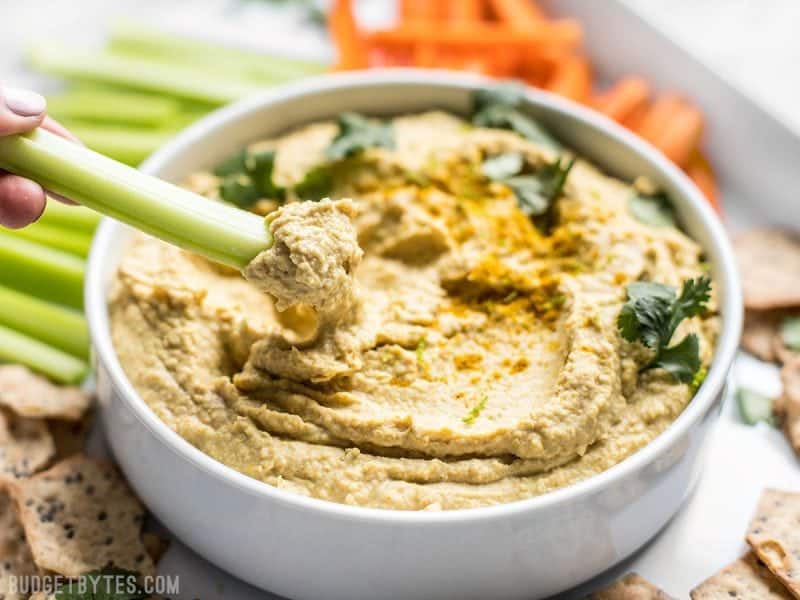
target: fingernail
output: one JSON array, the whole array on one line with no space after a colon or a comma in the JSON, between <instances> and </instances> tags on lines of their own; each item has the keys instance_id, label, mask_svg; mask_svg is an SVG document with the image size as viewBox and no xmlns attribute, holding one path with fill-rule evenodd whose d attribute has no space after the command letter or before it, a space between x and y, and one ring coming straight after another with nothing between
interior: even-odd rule
<instances>
[{"instance_id":1,"label":"fingernail","mask_svg":"<svg viewBox=\"0 0 800 600\"><path fill-rule=\"evenodd\" d=\"M37 93L27 90L15 88L3 88L2 93L6 105L11 111L20 116L25 117L37 116L44 112L46 108L46 101L44 97Z\"/></svg>"}]
</instances>

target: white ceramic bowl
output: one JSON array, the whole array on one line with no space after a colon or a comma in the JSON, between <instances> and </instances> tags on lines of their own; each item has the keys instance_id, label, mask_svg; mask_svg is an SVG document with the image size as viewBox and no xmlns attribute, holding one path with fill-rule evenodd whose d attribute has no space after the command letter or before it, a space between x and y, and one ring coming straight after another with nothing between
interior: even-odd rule
<instances>
[{"instance_id":1,"label":"white ceramic bowl","mask_svg":"<svg viewBox=\"0 0 800 600\"><path fill-rule=\"evenodd\" d=\"M86 304L96 356L101 417L113 451L128 479L155 515L188 545L215 564L257 586L291 598L461 598L539 598L567 589L604 571L645 544L677 511L699 477L702 444L718 411L727 375L735 353L742 323L740 291L731 250L722 227L698 191L683 174L656 151L602 116L549 94L530 91L529 110L568 145L623 179L647 174L671 195L687 232L705 247L721 302L723 326L713 365L699 392L679 418L651 444L602 474L543 496L492 507L444 512L401 512L346 506L296 495L248 478L203 454L163 424L144 403L125 376L110 340L106 295L129 230L110 220L103 221L92 248L86 286ZM143 170L175 182L196 169L210 167L251 140L272 136L298 125L333 116L347 110L387 115L439 108L466 113L471 91L487 82L474 77L426 71L398 70L389 72L320 77L270 91L222 109L189 128L145 163Z\"/></svg>"}]
</instances>

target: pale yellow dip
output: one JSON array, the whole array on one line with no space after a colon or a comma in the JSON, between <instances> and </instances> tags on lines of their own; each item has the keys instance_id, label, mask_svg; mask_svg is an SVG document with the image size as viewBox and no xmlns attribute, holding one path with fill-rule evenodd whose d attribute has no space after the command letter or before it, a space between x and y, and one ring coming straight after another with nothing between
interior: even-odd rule
<instances>
[{"instance_id":1,"label":"pale yellow dip","mask_svg":"<svg viewBox=\"0 0 800 600\"><path fill-rule=\"evenodd\" d=\"M149 406L171 428L208 455L252 477L285 490L346 504L397 509L451 509L503 503L551 491L604 471L651 441L681 413L694 392L659 369L638 373L651 356L642 346L621 340L616 323L628 282L645 279L674 285L703 273L700 247L676 228L647 226L633 219L626 208L632 187L578 161L556 206L557 225L549 235L540 233L505 185L487 182L477 171L482 158L499 152L520 151L533 163L553 160L551 152L506 131L471 128L455 117L434 112L395 119L396 150L375 149L337 168L332 198L352 201L286 205L270 224L300 243L338 241L339 254L324 246L306 246L313 268L301 267L279 252L249 276L268 278L281 306L240 275L152 239L137 236L123 258L110 302L114 343L126 373ZM308 169L320 163L336 127L324 122L259 145L278 149L276 179L285 185L300 180ZM710 362L719 322L714 315L685 322L677 333L698 332L704 364ZM188 185L212 187L209 174L198 174ZM283 272L286 286L273 287Z\"/></svg>"}]
</instances>

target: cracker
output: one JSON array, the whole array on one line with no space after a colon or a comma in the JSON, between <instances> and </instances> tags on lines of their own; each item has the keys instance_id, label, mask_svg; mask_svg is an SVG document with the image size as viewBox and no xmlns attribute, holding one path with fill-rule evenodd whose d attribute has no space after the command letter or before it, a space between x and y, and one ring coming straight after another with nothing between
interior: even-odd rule
<instances>
[{"instance_id":1,"label":"cracker","mask_svg":"<svg viewBox=\"0 0 800 600\"><path fill-rule=\"evenodd\" d=\"M47 424L55 445L55 455L57 460L62 460L83 452L86 446L88 437L92 427L94 419L94 415L92 411L88 411L79 421L48 420Z\"/></svg>"},{"instance_id":2,"label":"cracker","mask_svg":"<svg viewBox=\"0 0 800 600\"><path fill-rule=\"evenodd\" d=\"M170 540L159 535L153 532L144 532L142 535L142 541L145 548L153 563L158 564L169 548Z\"/></svg>"},{"instance_id":3,"label":"cracker","mask_svg":"<svg viewBox=\"0 0 800 600\"><path fill-rule=\"evenodd\" d=\"M14 482L8 486L20 512L20 517L36 564L42 569L69 577L76 577L84 573L108 566L113 566L147 575L154 573L154 565L142 542L141 531L145 513L143 507L112 463L89 458L83 455L77 455L34 477Z\"/></svg>"},{"instance_id":4,"label":"cracker","mask_svg":"<svg viewBox=\"0 0 800 600\"><path fill-rule=\"evenodd\" d=\"M588 596L588 600L671 600L671 597L645 579L635 573L630 573L611 585Z\"/></svg>"},{"instance_id":5,"label":"cracker","mask_svg":"<svg viewBox=\"0 0 800 600\"><path fill-rule=\"evenodd\" d=\"M783 386L783 391L780 402L780 405L783 411L783 424L784 432L789 442L797 453L800 454L800 361L795 361L784 366L781 371L781 378Z\"/></svg>"},{"instance_id":6,"label":"cracker","mask_svg":"<svg viewBox=\"0 0 800 600\"><path fill-rule=\"evenodd\" d=\"M0 409L0 480L6 480L29 476L47 465L55 452L54 442L44 421L16 416L5 410Z\"/></svg>"},{"instance_id":7,"label":"cracker","mask_svg":"<svg viewBox=\"0 0 800 600\"><path fill-rule=\"evenodd\" d=\"M733 598L746 599L750 598L768 600L790 600L792 596L766 567L758 559L754 553L750 552L708 579L692 590L690 595L692 600L729 600Z\"/></svg>"},{"instance_id":8,"label":"cracker","mask_svg":"<svg viewBox=\"0 0 800 600\"><path fill-rule=\"evenodd\" d=\"M30 576L38 573L15 508L9 496L4 493L0 493L0 596L5 600L12 600L25 599L27 595L11 591L11 577Z\"/></svg>"},{"instance_id":9,"label":"cracker","mask_svg":"<svg viewBox=\"0 0 800 600\"><path fill-rule=\"evenodd\" d=\"M767 362L773 362L777 361L775 341L779 333L782 316L781 311L759 311L747 310L741 341L741 345L744 349L758 358Z\"/></svg>"},{"instance_id":10,"label":"cracker","mask_svg":"<svg viewBox=\"0 0 800 600\"><path fill-rule=\"evenodd\" d=\"M733 241L742 277L745 306L750 309L759 309L784 308L800 306L800 279L797 275L800 271L800 238L790 233L775 229L760 229L750 231L738 236Z\"/></svg>"},{"instance_id":11,"label":"cracker","mask_svg":"<svg viewBox=\"0 0 800 600\"><path fill-rule=\"evenodd\" d=\"M786 588L795 596L800 597L800 526L800 493L785 492L767 488L761 495L756 512L748 527L746 539L752 550Z\"/></svg>"},{"instance_id":12,"label":"cracker","mask_svg":"<svg viewBox=\"0 0 800 600\"><path fill-rule=\"evenodd\" d=\"M55 385L45 378L20 365L0 365L0 404L7 407L20 416L35 418L57 418L67 420L79 420L91 404L91 396L76 387L63 387Z\"/></svg>"}]
</instances>

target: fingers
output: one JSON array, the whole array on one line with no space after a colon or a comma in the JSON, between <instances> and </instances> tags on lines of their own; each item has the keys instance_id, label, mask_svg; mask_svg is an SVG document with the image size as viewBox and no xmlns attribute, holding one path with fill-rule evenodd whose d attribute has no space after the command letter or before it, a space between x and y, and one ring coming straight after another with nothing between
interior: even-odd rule
<instances>
[{"instance_id":1,"label":"fingers","mask_svg":"<svg viewBox=\"0 0 800 600\"><path fill-rule=\"evenodd\" d=\"M45 118L46 103L45 98L34 92L16 88L6 87L0 89L0 136L27 132L39 126Z\"/></svg>"},{"instance_id":2,"label":"fingers","mask_svg":"<svg viewBox=\"0 0 800 600\"><path fill-rule=\"evenodd\" d=\"M0 224L9 228L21 228L37 220L44 210L46 202L45 193L41 186L30 180L11 174L0 172Z\"/></svg>"},{"instance_id":3,"label":"fingers","mask_svg":"<svg viewBox=\"0 0 800 600\"><path fill-rule=\"evenodd\" d=\"M83 145L78 138L62 125L49 116L45 116L43 122L41 123L41 127L49 131L76 143Z\"/></svg>"}]
</instances>

